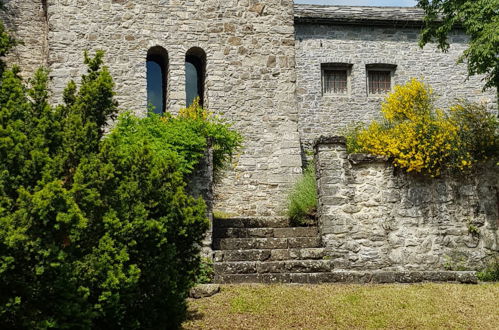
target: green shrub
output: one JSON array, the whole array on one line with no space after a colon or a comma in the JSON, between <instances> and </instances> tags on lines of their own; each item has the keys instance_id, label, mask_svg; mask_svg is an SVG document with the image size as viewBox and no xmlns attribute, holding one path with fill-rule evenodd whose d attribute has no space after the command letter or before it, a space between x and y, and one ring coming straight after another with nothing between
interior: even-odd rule
<instances>
[{"instance_id":1,"label":"green shrub","mask_svg":"<svg viewBox=\"0 0 499 330\"><path fill-rule=\"evenodd\" d=\"M15 70L5 70L0 81L0 219L0 329L21 328L103 328L174 328L179 326L185 315L187 291L195 284L200 265L199 247L208 225L204 201L191 197L186 191L186 180L210 143L218 151L214 156L219 167L240 142L240 137L221 122L208 119L152 116L142 119L126 114L121 116L116 127L104 137L106 123L117 113L111 76L102 63L103 54L99 51L94 58L84 57L88 68L79 88L71 81L64 93L64 105L52 108L47 101L47 74L43 69L38 71L28 89Z\"/></svg>"},{"instance_id":2,"label":"green shrub","mask_svg":"<svg viewBox=\"0 0 499 330\"><path fill-rule=\"evenodd\" d=\"M212 283L214 278L215 272L214 274L213 262L211 259L207 258L202 258L201 261L200 265L199 270L196 277L196 283L199 284L203 284Z\"/></svg>"},{"instance_id":3,"label":"green shrub","mask_svg":"<svg viewBox=\"0 0 499 330\"><path fill-rule=\"evenodd\" d=\"M341 133L346 139L347 152L350 153L362 152L363 149L359 142L358 138L360 133L367 128L365 124L361 122L354 122L347 126Z\"/></svg>"},{"instance_id":4,"label":"green shrub","mask_svg":"<svg viewBox=\"0 0 499 330\"><path fill-rule=\"evenodd\" d=\"M288 205L287 214L291 221L295 225L306 225L311 223L315 220L317 209L317 189L314 165L311 162L304 171L303 175L295 184L288 198Z\"/></svg>"},{"instance_id":5,"label":"green shrub","mask_svg":"<svg viewBox=\"0 0 499 330\"><path fill-rule=\"evenodd\" d=\"M499 257L497 257L492 260L486 268L476 273L479 280L489 282L499 282Z\"/></svg>"}]
</instances>

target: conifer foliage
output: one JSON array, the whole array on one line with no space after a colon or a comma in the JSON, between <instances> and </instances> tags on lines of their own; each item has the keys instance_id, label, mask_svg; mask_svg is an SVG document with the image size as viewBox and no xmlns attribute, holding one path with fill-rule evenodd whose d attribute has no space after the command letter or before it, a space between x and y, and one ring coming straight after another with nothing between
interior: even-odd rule
<instances>
[{"instance_id":1,"label":"conifer foliage","mask_svg":"<svg viewBox=\"0 0 499 330\"><path fill-rule=\"evenodd\" d=\"M49 106L47 89L48 73L41 68L26 87L17 68L3 70L0 82L0 328L40 328L103 329L176 328L185 316L185 298L194 281L199 264L199 244L207 227L204 202L185 193L186 180L206 148L209 130L200 130L200 124L192 125L181 119L152 117L141 120L130 115L123 116L115 129L105 136L106 125L117 113L117 105L113 98L113 81L107 69L102 66L103 53L98 51L95 57L84 56L89 71L82 76L81 84L69 83L64 93L64 103L56 107ZM232 140L223 142L228 152L239 143L239 135L231 134ZM220 142L220 132L229 132L225 126L211 123L212 130L217 132ZM190 142L177 144L167 138ZM7 40L2 30L1 41Z\"/></svg>"}]
</instances>

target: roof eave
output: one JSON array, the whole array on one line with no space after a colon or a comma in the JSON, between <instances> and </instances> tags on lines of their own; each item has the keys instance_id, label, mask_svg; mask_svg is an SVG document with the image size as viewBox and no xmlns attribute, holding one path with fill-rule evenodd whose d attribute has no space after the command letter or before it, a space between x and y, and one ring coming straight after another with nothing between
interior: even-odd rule
<instances>
[{"instance_id":1,"label":"roof eave","mask_svg":"<svg viewBox=\"0 0 499 330\"><path fill-rule=\"evenodd\" d=\"M405 27L420 28L424 27L424 22L422 21L394 20L364 19L339 18L322 17L295 17L295 24L309 24L332 25L350 25L373 26Z\"/></svg>"}]
</instances>

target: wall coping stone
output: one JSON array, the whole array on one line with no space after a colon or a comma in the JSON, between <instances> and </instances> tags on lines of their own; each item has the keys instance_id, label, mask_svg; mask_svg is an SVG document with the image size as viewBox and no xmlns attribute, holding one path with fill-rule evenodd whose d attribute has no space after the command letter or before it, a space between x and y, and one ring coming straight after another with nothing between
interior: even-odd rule
<instances>
[{"instance_id":1,"label":"wall coping stone","mask_svg":"<svg viewBox=\"0 0 499 330\"><path fill-rule=\"evenodd\" d=\"M346 138L343 136L320 136L319 138L315 139L313 145L315 149L320 145L330 145L334 144L346 146Z\"/></svg>"},{"instance_id":2,"label":"wall coping stone","mask_svg":"<svg viewBox=\"0 0 499 330\"><path fill-rule=\"evenodd\" d=\"M348 155L348 159L352 164L356 165L366 163L371 163L388 162L389 159L386 157L363 153L353 153ZM346 137L342 136L321 136L314 140L314 148L317 153L318 146L323 145L333 145L346 146Z\"/></svg>"},{"instance_id":3,"label":"wall coping stone","mask_svg":"<svg viewBox=\"0 0 499 330\"><path fill-rule=\"evenodd\" d=\"M351 163L355 165L367 163L373 163L384 162L382 163L388 162L389 159L386 157L368 154L362 153L353 153L348 155L348 159Z\"/></svg>"}]
</instances>

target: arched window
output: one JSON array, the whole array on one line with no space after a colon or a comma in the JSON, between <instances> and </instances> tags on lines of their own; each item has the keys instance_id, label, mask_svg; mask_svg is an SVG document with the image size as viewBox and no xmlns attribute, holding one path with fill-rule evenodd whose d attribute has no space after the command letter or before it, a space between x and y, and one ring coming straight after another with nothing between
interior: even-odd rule
<instances>
[{"instance_id":1,"label":"arched window","mask_svg":"<svg viewBox=\"0 0 499 330\"><path fill-rule=\"evenodd\" d=\"M203 106L204 104L204 90L205 80L206 58L206 54L201 48L195 47L188 50L186 54L185 65L185 75L186 105L190 106L196 97L199 97L200 105Z\"/></svg>"},{"instance_id":2,"label":"arched window","mask_svg":"<svg viewBox=\"0 0 499 330\"><path fill-rule=\"evenodd\" d=\"M153 113L161 114L165 112L166 106L168 63L168 55L166 50L158 45L154 47L150 48L147 54L147 94L148 106L153 106Z\"/></svg>"}]
</instances>

